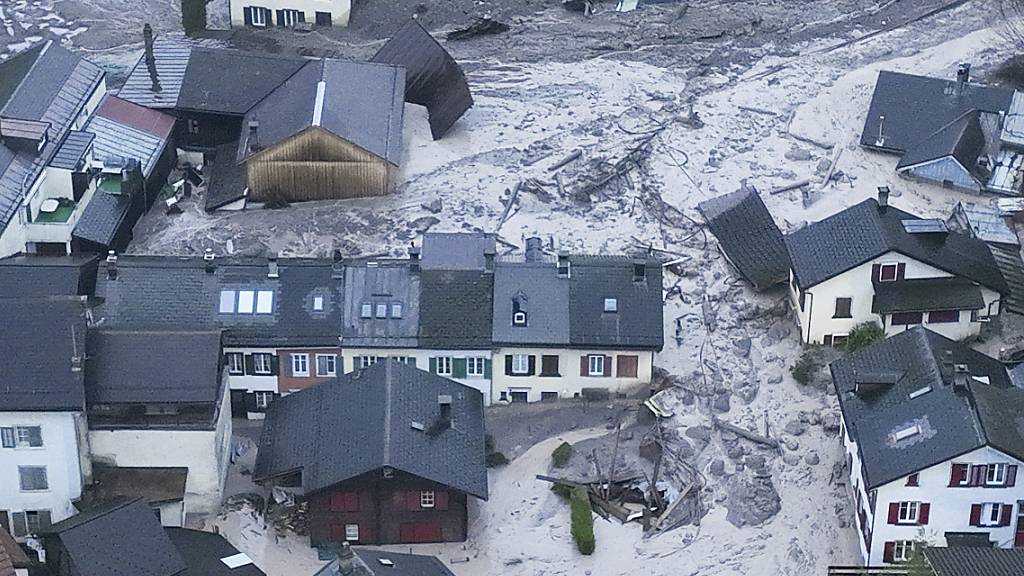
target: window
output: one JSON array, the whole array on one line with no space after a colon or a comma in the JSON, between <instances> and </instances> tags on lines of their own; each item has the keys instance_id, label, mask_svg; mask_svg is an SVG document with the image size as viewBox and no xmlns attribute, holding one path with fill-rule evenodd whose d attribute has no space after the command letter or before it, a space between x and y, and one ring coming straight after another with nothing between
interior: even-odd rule
<instances>
[{"instance_id":1,"label":"window","mask_svg":"<svg viewBox=\"0 0 1024 576\"><path fill-rule=\"evenodd\" d=\"M50 514L49 511L25 511L26 530L28 534L38 534L43 528L43 517L49 518Z\"/></svg>"},{"instance_id":2,"label":"window","mask_svg":"<svg viewBox=\"0 0 1024 576\"><path fill-rule=\"evenodd\" d=\"M893 433L893 439L897 442L910 438L919 434L921 431L920 427L916 424L909 426L898 430Z\"/></svg>"},{"instance_id":3,"label":"window","mask_svg":"<svg viewBox=\"0 0 1024 576\"><path fill-rule=\"evenodd\" d=\"M559 355L543 355L541 358L541 376L555 377L560 376L559 371Z\"/></svg>"},{"instance_id":4,"label":"window","mask_svg":"<svg viewBox=\"0 0 1024 576\"><path fill-rule=\"evenodd\" d=\"M518 327L523 327L527 326L527 317L526 313L521 311L513 312L512 325Z\"/></svg>"},{"instance_id":5,"label":"window","mask_svg":"<svg viewBox=\"0 0 1024 576\"><path fill-rule=\"evenodd\" d=\"M273 291L263 290L257 292L256 314L270 314L273 310Z\"/></svg>"},{"instance_id":6,"label":"window","mask_svg":"<svg viewBox=\"0 0 1024 576\"><path fill-rule=\"evenodd\" d=\"M557 401L558 397L558 393L550 391L541 391L541 402L552 402Z\"/></svg>"},{"instance_id":7,"label":"window","mask_svg":"<svg viewBox=\"0 0 1024 576\"><path fill-rule=\"evenodd\" d=\"M852 298L835 298L835 305L834 318L852 318L851 310L852 302Z\"/></svg>"},{"instance_id":8,"label":"window","mask_svg":"<svg viewBox=\"0 0 1024 576\"><path fill-rule=\"evenodd\" d=\"M909 475L907 479L906 486L911 487L915 487L919 486L919 476L918 472L913 474Z\"/></svg>"},{"instance_id":9,"label":"window","mask_svg":"<svg viewBox=\"0 0 1024 576\"><path fill-rule=\"evenodd\" d=\"M440 375L452 375L452 357L437 357L436 360L436 373Z\"/></svg>"},{"instance_id":10,"label":"window","mask_svg":"<svg viewBox=\"0 0 1024 576\"><path fill-rule=\"evenodd\" d=\"M257 391L254 393L255 399L255 407L260 410L265 410L269 405L273 398L273 392L263 391Z\"/></svg>"},{"instance_id":11,"label":"window","mask_svg":"<svg viewBox=\"0 0 1024 576\"><path fill-rule=\"evenodd\" d=\"M589 371L589 376L604 376L604 371L605 357L602 355L591 355L588 357Z\"/></svg>"},{"instance_id":12,"label":"window","mask_svg":"<svg viewBox=\"0 0 1024 576\"><path fill-rule=\"evenodd\" d=\"M928 313L928 323L932 324L945 323L954 323L959 322L960 312L959 310L945 310L941 311L932 311Z\"/></svg>"},{"instance_id":13,"label":"window","mask_svg":"<svg viewBox=\"0 0 1024 576\"><path fill-rule=\"evenodd\" d=\"M195 119L188 119L187 124L187 129L189 134L196 135L200 134L200 127L199 122Z\"/></svg>"},{"instance_id":14,"label":"window","mask_svg":"<svg viewBox=\"0 0 1024 576\"><path fill-rule=\"evenodd\" d=\"M901 326L922 324L922 312L900 312L891 314L891 324L894 326Z\"/></svg>"},{"instance_id":15,"label":"window","mask_svg":"<svg viewBox=\"0 0 1024 576\"><path fill-rule=\"evenodd\" d=\"M1003 486L1006 482L1007 463L998 463L996 464L989 464L986 468L986 473L985 484L989 486Z\"/></svg>"},{"instance_id":16,"label":"window","mask_svg":"<svg viewBox=\"0 0 1024 576\"><path fill-rule=\"evenodd\" d=\"M324 296L315 296L313 299L313 307L314 311L324 311Z\"/></svg>"},{"instance_id":17,"label":"window","mask_svg":"<svg viewBox=\"0 0 1024 576\"><path fill-rule=\"evenodd\" d=\"M879 270L879 276L878 280L881 282L891 282L897 280L898 272L899 263L885 263L880 265Z\"/></svg>"},{"instance_id":18,"label":"window","mask_svg":"<svg viewBox=\"0 0 1024 576\"><path fill-rule=\"evenodd\" d=\"M359 364L359 368L367 368L375 364L378 360L378 356L360 356L358 359Z\"/></svg>"},{"instance_id":19,"label":"window","mask_svg":"<svg viewBox=\"0 0 1024 576\"><path fill-rule=\"evenodd\" d=\"M244 357L243 353L234 352L226 353L226 363L229 374L235 375L244 374Z\"/></svg>"},{"instance_id":20,"label":"window","mask_svg":"<svg viewBox=\"0 0 1024 576\"><path fill-rule=\"evenodd\" d=\"M46 466L18 466L20 486L20 490L24 492L33 491L43 491L48 489Z\"/></svg>"},{"instance_id":21,"label":"window","mask_svg":"<svg viewBox=\"0 0 1024 576\"><path fill-rule=\"evenodd\" d=\"M332 354L316 354L316 366L317 376L336 376L336 355Z\"/></svg>"},{"instance_id":22,"label":"window","mask_svg":"<svg viewBox=\"0 0 1024 576\"><path fill-rule=\"evenodd\" d=\"M293 27L296 23L304 21L304 13L297 10L289 9L279 10L279 20L278 25L284 27Z\"/></svg>"},{"instance_id":23,"label":"window","mask_svg":"<svg viewBox=\"0 0 1024 576\"><path fill-rule=\"evenodd\" d=\"M527 374L529 371L529 356L525 354L514 354L512 357L512 374Z\"/></svg>"},{"instance_id":24,"label":"window","mask_svg":"<svg viewBox=\"0 0 1024 576\"><path fill-rule=\"evenodd\" d=\"M309 355L306 353L294 353L290 355L292 366L292 376L309 376Z\"/></svg>"},{"instance_id":25,"label":"window","mask_svg":"<svg viewBox=\"0 0 1024 576\"><path fill-rule=\"evenodd\" d=\"M232 290L221 290L220 297L219 312L229 314L235 312L235 292Z\"/></svg>"},{"instance_id":26,"label":"window","mask_svg":"<svg viewBox=\"0 0 1024 576\"><path fill-rule=\"evenodd\" d=\"M485 365L486 359L483 357L467 357L467 376L483 377L485 373Z\"/></svg>"},{"instance_id":27,"label":"window","mask_svg":"<svg viewBox=\"0 0 1024 576\"><path fill-rule=\"evenodd\" d=\"M378 303L375 308L376 310L375 314L376 318L387 318L387 313L388 307L386 303Z\"/></svg>"},{"instance_id":28,"label":"window","mask_svg":"<svg viewBox=\"0 0 1024 576\"><path fill-rule=\"evenodd\" d=\"M1001 503L986 503L982 505L982 512L979 526L999 526L1003 507Z\"/></svg>"},{"instance_id":29,"label":"window","mask_svg":"<svg viewBox=\"0 0 1024 576\"><path fill-rule=\"evenodd\" d=\"M251 290L243 290L238 292L237 311L240 314L252 314L254 310L254 304L255 292Z\"/></svg>"},{"instance_id":30,"label":"window","mask_svg":"<svg viewBox=\"0 0 1024 576\"><path fill-rule=\"evenodd\" d=\"M247 9L251 15L251 21L252 25L262 27L267 25L267 9L260 7L248 7Z\"/></svg>"},{"instance_id":31,"label":"window","mask_svg":"<svg viewBox=\"0 0 1024 576\"><path fill-rule=\"evenodd\" d=\"M420 491L420 508L434 508L435 504L435 491Z\"/></svg>"},{"instance_id":32,"label":"window","mask_svg":"<svg viewBox=\"0 0 1024 576\"><path fill-rule=\"evenodd\" d=\"M41 433L41 428L38 426L19 426L15 428L16 443L16 447L23 448L35 448L42 447L43 443Z\"/></svg>"},{"instance_id":33,"label":"window","mask_svg":"<svg viewBox=\"0 0 1024 576\"><path fill-rule=\"evenodd\" d=\"M848 338L848 334L836 334L831 336L830 342L825 342L835 348L840 348L844 347L846 343Z\"/></svg>"},{"instance_id":34,"label":"window","mask_svg":"<svg viewBox=\"0 0 1024 576\"><path fill-rule=\"evenodd\" d=\"M368 303L361 304L360 318L367 319L372 318L372 304Z\"/></svg>"},{"instance_id":35,"label":"window","mask_svg":"<svg viewBox=\"0 0 1024 576\"><path fill-rule=\"evenodd\" d=\"M634 355L620 355L617 357L616 368L616 376L622 378L636 378L638 375L638 356Z\"/></svg>"},{"instance_id":36,"label":"window","mask_svg":"<svg viewBox=\"0 0 1024 576\"><path fill-rule=\"evenodd\" d=\"M345 537L346 541L359 541L359 528L358 524L345 524Z\"/></svg>"},{"instance_id":37,"label":"window","mask_svg":"<svg viewBox=\"0 0 1024 576\"><path fill-rule=\"evenodd\" d=\"M391 303L391 317L397 319L402 318L403 311L403 307L401 303Z\"/></svg>"},{"instance_id":38,"label":"window","mask_svg":"<svg viewBox=\"0 0 1024 576\"><path fill-rule=\"evenodd\" d=\"M325 12L317 11L315 14L315 19L316 25L321 26L332 26L332 16L330 12Z\"/></svg>"},{"instance_id":39,"label":"window","mask_svg":"<svg viewBox=\"0 0 1024 576\"><path fill-rule=\"evenodd\" d=\"M529 395L528 391L511 390L510 393L511 398L511 402L516 403L527 403L529 400Z\"/></svg>"},{"instance_id":40,"label":"window","mask_svg":"<svg viewBox=\"0 0 1024 576\"><path fill-rule=\"evenodd\" d=\"M273 373L272 360L273 355L268 353L253 353L254 374L261 375L270 375Z\"/></svg>"},{"instance_id":41,"label":"window","mask_svg":"<svg viewBox=\"0 0 1024 576\"><path fill-rule=\"evenodd\" d=\"M508 401L508 392L506 391L500 391L499 396L499 401L503 402Z\"/></svg>"},{"instance_id":42,"label":"window","mask_svg":"<svg viewBox=\"0 0 1024 576\"><path fill-rule=\"evenodd\" d=\"M919 504L918 502L901 502L898 509L897 524L915 524L918 522Z\"/></svg>"},{"instance_id":43,"label":"window","mask_svg":"<svg viewBox=\"0 0 1024 576\"><path fill-rule=\"evenodd\" d=\"M915 542L911 540L904 540L900 541L895 541L893 549L893 562L903 562L908 561L912 558L914 550Z\"/></svg>"},{"instance_id":44,"label":"window","mask_svg":"<svg viewBox=\"0 0 1024 576\"><path fill-rule=\"evenodd\" d=\"M617 307L617 299L613 298L604 298L604 312L608 313L612 313L617 312L618 308Z\"/></svg>"}]
</instances>

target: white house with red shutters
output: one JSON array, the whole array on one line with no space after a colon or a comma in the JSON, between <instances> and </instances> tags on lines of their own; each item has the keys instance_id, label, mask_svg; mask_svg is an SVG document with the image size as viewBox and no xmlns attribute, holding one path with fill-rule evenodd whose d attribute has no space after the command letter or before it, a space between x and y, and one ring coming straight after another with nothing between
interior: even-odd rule
<instances>
[{"instance_id":1,"label":"white house with red shutters","mask_svg":"<svg viewBox=\"0 0 1024 576\"><path fill-rule=\"evenodd\" d=\"M835 361L830 367L842 414L842 437L864 563L869 566L907 561L919 543L937 546L953 545L968 540L1004 548L1024 546L1024 480L1018 483L1018 471L1024 462L1024 430L1016 423L1024 411L1024 390L1014 387L1002 363L923 327L916 327Z\"/></svg>"}]
</instances>

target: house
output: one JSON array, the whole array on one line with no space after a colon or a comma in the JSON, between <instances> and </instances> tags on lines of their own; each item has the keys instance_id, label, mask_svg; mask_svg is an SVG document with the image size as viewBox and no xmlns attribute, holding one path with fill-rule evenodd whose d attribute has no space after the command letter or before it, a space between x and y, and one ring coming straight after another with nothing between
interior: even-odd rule
<instances>
[{"instance_id":1,"label":"house","mask_svg":"<svg viewBox=\"0 0 1024 576\"><path fill-rule=\"evenodd\" d=\"M338 338L342 321L344 269L331 259L305 259L262 257L215 257L211 252L201 257L183 257L112 255L98 265L96 296L102 303L94 310L94 317L106 327L127 330L222 330L227 374L231 392L231 413L237 417L260 418L274 398L330 380L341 371Z\"/></svg>"},{"instance_id":2,"label":"house","mask_svg":"<svg viewBox=\"0 0 1024 576\"><path fill-rule=\"evenodd\" d=\"M309 23L318 26L348 26L352 4L352 0L229 0L229 10L232 27L244 26L257 28L276 27L295 27L301 23Z\"/></svg>"},{"instance_id":3,"label":"house","mask_svg":"<svg viewBox=\"0 0 1024 576\"><path fill-rule=\"evenodd\" d=\"M220 535L196 530L162 527L142 500L123 499L92 508L52 526L44 538L45 565L54 576L137 576L141 574L152 576L263 576L263 572Z\"/></svg>"},{"instance_id":4,"label":"house","mask_svg":"<svg viewBox=\"0 0 1024 576\"><path fill-rule=\"evenodd\" d=\"M966 191L1021 195L1024 190L1024 140L1020 115L1024 110L1024 95L1012 90L970 83L970 64L961 64L955 81L886 71L879 74L859 144L869 149L901 155L896 170L900 175Z\"/></svg>"},{"instance_id":5,"label":"house","mask_svg":"<svg viewBox=\"0 0 1024 576\"><path fill-rule=\"evenodd\" d=\"M842 414L841 432L860 535L860 546L866 566L908 560L917 541L938 546L968 539L980 540L1000 548L1024 545L1024 524L1017 522L1024 493L1024 484L1017 486L1017 472L1024 458L1024 433L1015 422L1024 407L1024 391L1012 385L1003 364L942 335L918 326L834 361L830 367Z\"/></svg>"},{"instance_id":6,"label":"house","mask_svg":"<svg viewBox=\"0 0 1024 576\"><path fill-rule=\"evenodd\" d=\"M26 553L17 543L10 534L4 525L0 522L0 576L29 576L29 570L32 564Z\"/></svg>"},{"instance_id":7,"label":"house","mask_svg":"<svg viewBox=\"0 0 1024 576\"><path fill-rule=\"evenodd\" d=\"M969 546L933 547L924 547L924 557L929 568L934 572L934 576L1015 576L1024 573L1024 550Z\"/></svg>"},{"instance_id":8,"label":"house","mask_svg":"<svg viewBox=\"0 0 1024 576\"><path fill-rule=\"evenodd\" d=\"M1001 312L1001 301L1009 290L988 246L981 240L949 230L944 220L920 218L889 205L889 189L879 188L878 200L871 198L789 234L786 239L791 261L790 294L803 342L836 346L844 344L850 330L860 323L872 321L881 325L888 336L920 324L956 340L979 336L984 324L996 318Z\"/></svg>"},{"instance_id":9,"label":"house","mask_svg":"<svg viewBox=\"0 0 1024 576\"><path fill-rule=\"evenodd\" d=\"M1021 256L1021 247L1012 218L1001 213L998 209L973 204L965 205L959 201L946 222L948 229L982 240L987 244L1006 282L1009 290L1002 303L1003 308L1007 311L1024 314L1024 263Z\"/></svg>"},{"instance_id":10,"label":"house","mask_svg":"<svg viewBox=\"0 0 1024 576\"><path fill-rule=\"evenodd\" d=\"M184 513L212 513L219 510L228 465L231 437L230 398L219 330L164 331L120 330L103 328L89 333L86 349L85 386L88 411L88 443L94 463L121 468L164 468L168 474L180 473L177 468L187 468L183 501ZM181 525L181 518L179 513L167 519L168 523Z\"/></svg>"},{"instance_id":11,"label":"house","mask_svg":"<svg viewBox=\"0 0 1024 576\"><path fill-rule=\"evenodd\" d=\"M739 272L740 276L758 290L764 290L786 282L789 276L790 262L783 235L755 188L744 184L739 190L699 203L698 208L707 223L708 228L718 241L720 251L728 263Z\"/></svg>"},{"instance_id":12,"label":"house","mask_svg":"<svg viewBox=\"0 0 1024 576\"><path fill-rule=\"evenodd\" d=\"M94 293L98 255L86 253L77 253L65 256L46 256L30 254L21 254L0 258L0 299L51 296L90 296Z\"/></svg>"},{"instance_id":13,"label":"house","mask_svg":"<svg viewBox=\"0 0 1024 576\"><path fill-rule=\"evenodd\" d=\"M167 527L184 526L186 512L185 499L189 468L183 466L121 467L94 463L92 469L92 482L83 487L82 497L76 508L86 509L101 505L121 498L140 498L147 503L155 516Z\"/></svg>"},{"instance_id":14,"label":"house","mask_svg":"<svg viewBox=\"0 0 1024 576\"><path fill-rule=\"evenodd\" d=\"M455 576L438 558L432 556L398 553L367 549L353 550L348 543L344 541L341 545L336 558L317 572L316 576Z\"/></svg>"},{"instance_id":15,"label":"house","mask_svg":"<svg viewBox=\"0 0 1024 576\"><path fill-rule=\"evenodd\" d=\"M526 402L620 392L650 382L654 354L663 347L663 308L661 263L653 260L614 256L571 255L563 251L554 257L543 252L540 238L527 239L525 254L502 256L496 263L493 308L493 342L498 366L494 374L493 388L499 401Z\"/></svg>"},{"instance_id":16,"label":"house","mask_svg":"<svg viewBox=\"0 0 1024 576\"><path fill-rule=\"evenodd\" d=\"M73 503L80 498L82 485L91 476L91 463L85 441L87 432L83 369L87 323L84 297L44 296L42 298L0 299L0 347L5 351L0 357L0 487L0 525L8 529L20 541L43 530L52 522L63 520L74 513Z\"/></svg>"},{"instance_id":17,"label":"house","mask_svg":"<svg viewBox=\"0 0 1024 576\"><path fill-rule=\"evenodd\" d=\"M390 359L281 399L271 406L261 435L253 479L267 486L289 487L307 500L311 545L322 546L334 543L385 544L464 541L467 536L469 497L487 499L488 491L484 444L483 397L477 390Z\"/></svg>"}]
</instances>

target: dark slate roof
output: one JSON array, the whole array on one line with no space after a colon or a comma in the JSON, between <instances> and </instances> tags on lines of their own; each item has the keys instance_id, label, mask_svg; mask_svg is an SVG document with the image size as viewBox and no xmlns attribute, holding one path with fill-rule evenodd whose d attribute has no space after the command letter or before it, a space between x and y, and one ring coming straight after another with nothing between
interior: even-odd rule
<instances>
[{"instance_id":1,"label":"dark slate roof","mask_svg":"<svg viewBox=\"0 0 1024 576\"><path fill-rule=\"evenodd\" d=\"M237 155L239 162L260 152L250 152L247 127L251 121L259 121L258 136L260 150L266 150L304 130L317 127L397 166L401 160L405 72L401 67L328 59L306 61L304 66L289 77L246 113ZM319 85L323 83L323 99L318 101Z\"/></svg>"},{"instance_id":2,"label":"dark slate roof","mask_svg":"<svg viewBox=\"0 0 1024 576\"><path fill-rule=\"evenodd\" d=\"M234 568L230 568L220 560L235 555L240 552L221 535L197 530L173 527L166 527L164 531L185 562L187 569L179 576L264 576L264 572L252 563Z\"/></svg>"},{"instance_id":3,"label":"dark slate roof","mask_svg":"<svg viewBox=\"0 0 1024 576\"><path fill-rule=\"evenodd\" d=\"M90 331L88 339L85 386L87 399L91 403L215 403L221 398L221 333L217 331L168 332L114 331Z\"/></svg>"},{"instance_id":4,"label":"dark slate roof","mask_svg":"<svg viewBox=\"0 0 1024 576\"><path fill-rule=\"evenodd\" d=\"M872 310L881 313L951 310L979 310L985 308L985 303L979 287L969 280L958 277L944 277L901 280L894 282L880 282L875 285L875 294Z\"/></svg>"},{"instance_id":5,"label":"dark slate roof","mask_svg":"<svg viewBox=\"0 0 1024 576\"><path fill-rule=\"evenodd\" d=\"M196 47L191 50L176 104L176 109L242 116L254 106L304 66L309 60L300 57L234 50ZM148 75L143 62L142 68L148 80Z\"/></svg>"},{"instance_id":6,"label":"dark slate roof","mask_svg":"<svg viewBox=\"0 0 1024 576\"><path fill-rule=\"evenodd\" d=\"M216 150L213 161L207 162L207 184L204 207L205 211L212 211L245 197L247 186L247 168L245 163L237 163L235 157L238 147L238 142L233 142L219 146Z\"/></svg>"},{"instance_id":7,"label":"dark slate roof","mask_svg":"<svg viewBox=\"0 0 1024 576\"><path fill-rule=\"evenodd\" d=\"M950 547L946 548L934 547L926 547L923 554L936 576L1019 576L1024 573L1024 549L1016 548Z\"/></svg>"},{"instance_id":8,"label":"dark slate roof","mask_svg":"<svg viewBox=\"0 0 1024 576\"><path fill-rule=\"evenodd\" d=\"M988 445L1019 459L1024 459L1024 435L1015 422L1024 406L1024 390L1013 387L1004 366L998 361L919 326L834 361L830 366L834 384L849 434L858 443L866 487L871 489L978 448ZM965 392L955 391L952 385L952 368L943 364L947 361L967 365L972 377ZM877 381L882 373L895 376L896 383L872 391L856 393L857 382ZM915 424L920 427L920 433L900 441L895 440L894 433ZM975 379L988 376L989 384Z\"/></svg>"},{"instance_id":9,"label":"dark slate roof","mask_svg":"<svg viewBox=\"0 0 1024 576\"><path fill-rule=\"evenodd\" d=\"M95 318L104 320L104 327L123 329L161 330L203 330L224 329L224 345L271 346L334 346L338 344L338 333L343 307L342 274L335 278L332 260L284 258L278 260L279 278L269 278L268 258L217 257L214 262L214 272L208 273L202 257L146 256L118 256L117 279L110 280L106 261L101 262L97 277L96 296L105 300L94 312ZM220 290L246 290L271 290L275 292L272 314L219 314ZM313 310L315 297L323 297L324 311Z\"/></svg>"},{"instance_id":10,"label":"dark slate roof","mask_svg":"<svg viewBox=\"0 0 1024 576\"><path fill-rule=\"evenodd\" d=\"M73 369L72 357L85 355L86 333L85 300L80 297L51 297L0 301L0 349L4 350L0 357L0 411L84 411L85 400L82 371Z\"/></svg>"},{"instance_id":11,"label":"dark slate roof","mask_svg":"<svg viewBox=\"0 0 1024 576\"><path fill-rule=\"evenodd\" d=\"M85 511L53 525L50 531L54 537L59 538L79 574L111 576L179 576L186 568L186 564L147 504L141 500L122 501Z\"/></svg>"},{"instance_id":12,"label":"dark slate roof","mask_svg":"<svg viewBox=\"0 0 1024 576\"><path fill-rule=\"evenodd\" d=\"M489 348L492 340L492 325L494 273L472 270L422 270L420 285L420 316L419 345L425 348L443 349L447 348L454 349Z\"/></svg>"},{"instance_id":13,"label":"dark slate roof","mask_svg":"<svg viewBox=\"0 0 1024 576\"><path fill-rule=\"evenodd\" d=\"M83 211L72 233L73 238L84 240L105 246L110 246L128 213L131 207L131 196L127 194L113 194L97 189Z\"/></svg>"},{"instance_id":14,"label":"dark slate roof","mask_svg":"<svg viewBox=\"0 0 1024 576\"><path fill-rule=\"evenodd\" d=\"M444 136L455 122L474 104L466 78L460 66L415 18L402 27L381 49L373 58L373 62L402 66L406 69L405 99L409 102L427 107L432 136L436 140Z\"/></svg>"},{"instance_id":15,"label":"dark slate roof","mask_svg":"<svg viewBox=\"0 0 1024 576\"><path fill-rule=\"evenodd\" d=\"M422 246L422 268L427 269L468 270L484 270L486 262L484 254L489 253L494 254L496 250L496 235L489 233L462 233L431 232L424 235Z\"/></svg>"},{"instance_id":16,"label":"dark slate roof","mask_svg":"<svg viewBox=\"0 0 1024 576\"><path fill-rule=\"evenodd\" d=\"M392 360L385 360L365 369L340 376L335 380L284 397L273 403L266 416L253 476L259 480L302 469L302 488L308 494L327 488L345 480L388 467L485 499L488 494L484 444L483 397L478 390ZM451 396L453 426L439 431L431 430L439 417L439 395ZM425 430L414 429L413 423L424 424Z\"/></svg>"},{"instance_id":17,"label":"dark slate roof","mask_svg":"<svg viewBox=\"0 0 1024 576\"><path fill-rule=\"evenodd\" d=\"M86 508L103 503L123 498L141 498L149 504L159 504L183 500L188 472L188 467L120 467L97 464L93 465L93 484L83 487L82 503Z\"/></svg>"},{"instance_id":18,"label":"dark slate roof","mask_svg":"<svg viewBox=\"0 0 1024 576\"><path fill-rule=\"evenodd\" d=\"M742 276L760 291L788 280L790 265L789 257L782 233L764 204L760 196L753 187L744 187L734 192L702 202L697 206L710 230L718 240L720 248L730 263L735 266Z\"/></svg>"},{"instance_id":19,"label":"dark slate roof","mask_svg":"<svg viewBox=\"0 0 1024 576\"><path fill-rule=\"evenodd\" d=\"M87 152L95 137L95 135L89 132L72 130L68 134L54 156L49 163L50 167L68 170L76 170L85 157Z\"/></svg>"},{"instance_id":20,"label":"dark slate roof","mask_svg":"<svg viewBox=\"0 0 1024 576\"><path fill-rule=\"evenodd\" d=\"M0 109L2 109L16 92L35 64L46 45L46 42L40 42L0 63Z\"/></svg>"},{"instance_id":21,"label":"dark slate roof","mask_svg":"<svg viewBox=\"0 0 1024 576\"><path fill-rule=\"evenodd\" d=\"M952 274L962 276L1001 293L1007 292L1006 284L987 245L980 240L953 231L938 239L932 235L906 233L902 220L918 220L918 217L891 206L882 209L874 198L859 203L827 218L790 233L786 238L794 275L800 287L806 289L888 252L896 252L920 261Z\"/></svg>"},{"instance_id":22,"label":"dark slate roof","mask_svg":"<svg viewBox=\"0 0 1024 576\"><path fill-rule=\"evenodd\" d=\"M170 140L174 122L174 116L137 105L109 94L83 129L96 134L96 141L94 145L94 157L98 160L113 158L135 159L140 162L144 176L149 177Z\"/></svg>"},{"instance_id":23,"label":"dark slate roof","mask_svg":"<svg viewBox=\"0 0 1024 576\"><path fill-rule=\"evenodd\" d=\"M161 92L154 92L143 54L142 54L118 93L119 98L150 108L170 109L175 107L182 86L193 45L183 39L157 38L154 42L154 55L158 78L161 86Z\"/></svg>"},{"instance_id":24,"label":"dark slate roof","mask_svg":"<svg viewBox=\"0 0 1024 576\"><path fill-rule=\"evenodd\" d=\"M415 554L397 553L388 551L359 548L354 551L366 564L373 572L373 576L453 576L452 572L446 567L442 561L433 556ZM333 574L320 572L317 576L334 576ZM381 560L391 561L390 565L381 564Z\"/></svg>"},{"instance_id":25,"label":"dark slate roof","mask_svg":"<svg viewBox=\"0 0 1024 576\"><path fill-rule=\"evenodd\" d=\"M1021 258L1021 251L1017 246L1011 247L1003 245L990 245L991 252L1007 283L1009 291L1002 299L1001 304L1006 310L1020 314L1024 314L1024 263Z\"/></svg>"},{"instance_id":26,"label":"dark slate roof","mask_svg":"<svg viewBox=\"0 0 1024 576\"><path fill-rule=\"evenodd\" d=\"M968 83L964 94L955 94L956 81L887 71L880 71L878 77L871 103L866 118L860 143L864 146L900 153L906 152L945 125L971 110L979 110L989 112L1008 111L1013 94L1013 90ZM881 146L875 145L878 138L880 118L883 114L885 118L883 128L884 142Z\"/></svg>"},{"instance_id":27,"label":"dark slate roof","mask_svg":"<svg viewBox=\"0 0 1024 576\"><path fill-rule=\"evenodd\" d=\"M93 292L97 262L97 255L76 253L68 256L47 256L20 254L0 259L0 299L29 297L89 295Z\"/></svg>"},{"instance_id":28,"label":"dark slate roof","mask_svg":"<svg viewBox=\"0 0 1024 576\"><path fill-rule=\"evenodd\" d=\"M569 297L570 278L558 277L555 258L547 258L540 261L523 261L504 257L497 262L494 277L493 330L493 341L496 345L509 344L568 345L570 332ZM519 299L521 309L527 312L527 327L514 327L512 323L512 304L514 297Z\"/></svg>"},{"instance_id":29,"label":"dark slate roof","mask_svg":"<svg viewBox=\"0 0 1024 576\"><path fill-rule=\"evenodd\" d=\"M986 145L986 139L980 123L980 111L970 111L952 121L907 150L897 165L897 170L908 169L921 164L947 157L952 157L983 185L989 179L986 171L977 165L977 160L984 152Z\"/></svg>"},{"instance_id":30,"label":"dark slate roof","mask_svg":"<svg viewBox=\"0 0 1024 576\"><path fill-rule=\"evenodd\" d=\"M633 282L633 258L617 256L571 256L569 305L570 327L570 345L578 347L661 349L664 342L662 270L660 261L646 260L644 280ZM604 301L608 298L617 298L618 312L604 313Z\"/></svg>"},{"instance_id":31,"label":"dark slate roof","mask_svg":"<svg viewBox=\"0 0 1024 576\"><path fill-rule=\"evenodd\" d=\"M344 298L344 312L342 321L342 345L366 347L416 347L420 320L420 273L411 272L409 262L405 260L382 260L369 262L353 263L345 267ZM371 319L361 318L361 306L366 303L379 303L400 303L403 309L401 318Z\"/></svg>"}]
</instances>

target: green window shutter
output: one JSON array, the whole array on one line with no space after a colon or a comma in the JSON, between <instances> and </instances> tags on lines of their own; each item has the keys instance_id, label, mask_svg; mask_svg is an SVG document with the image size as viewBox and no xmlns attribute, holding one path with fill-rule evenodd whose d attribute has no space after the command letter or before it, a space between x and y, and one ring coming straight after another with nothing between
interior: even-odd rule
<instances>
[{"instance_id":1,"label":"green window shutter","mask_svg":"<svg viewBox=\"0 0 1024 576\"><path fill-rule=\"evenodd\" d=\"M452 362L452 378L466 378L467 374L467 362L466 358L454 358Z\"/></svg>"},{"instance_id":2,"label":"green window shutter","mask_svg":"<svg viewBox=\"0 0 1024 576\"><path fill-rule=\"evenodd\" d=\"M485 359L484 372L484 379L492 379L492 359Z\"/></svg>"},{"instance_id":3,"label":"green window shutter","mask_svg":"<svg viewBox=\"0 0 1024 576\"><path fill-rule=\"evenodd\" d=\"M436 374L437 372L437 358L433 357L430 357L428 367L429 365L429 372L432 373Z\"/></svg>"},{"instance_id":4,"label":"green window shutter","mask_svg":"<svg viewBox=\"0 0 1024 576\"><path fill-rule=\"evenodd\" d=\"M51 526L51 514L49 510L41 510L38 512L39 516L39 527L40 533L45 532L49 530Z\"/></svg>"},{"instance_id":5,"label":"green window shutter","mask_svg":"<svg viewBox=\"0 0 1024 576\"><path fill-rule=\"evenodd\" d=\"M417 366L417 360L415 356L409 356L408 359L408 365L415 367Z\"/></svg>"},{"instance_id":6,"label":"green window shutter","mask_svg":"<svg viewBox=\"0 0 1024 576\"><path fill-rule=\"evenodd\" d=\"M23 537L27 536L26 516L24 512L12 512L12 527L13 536L18 537Z\"/></svg>"}]
</instances>

